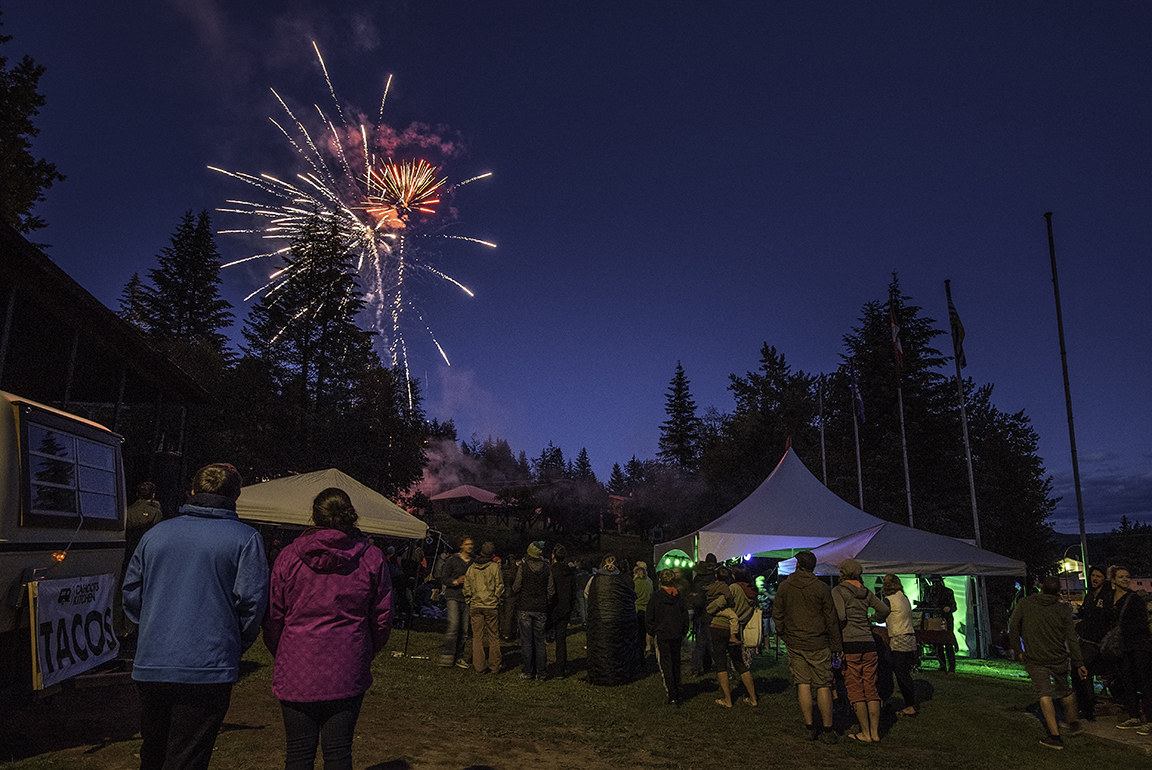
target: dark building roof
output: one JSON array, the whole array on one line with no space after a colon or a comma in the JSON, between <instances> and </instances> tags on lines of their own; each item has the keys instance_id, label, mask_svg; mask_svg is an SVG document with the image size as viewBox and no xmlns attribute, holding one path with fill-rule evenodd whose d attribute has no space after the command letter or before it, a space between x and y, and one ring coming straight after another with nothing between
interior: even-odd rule
<instances>
[{"instance_id":1,"label":"dark building roof","mask_svg":"<svg viewBox=\"0 0 1152 770\"><path fill-rule=\"evenodd\" d=\"M208 393L196 380L148 342L139 331L101 303L37 248L9 226L0 225L0 389L49 404L78 403L114 404L121 400L120 389L123 381L123 404L154 402L160 394L166 402L205 403L211 400Z\"/></svg>"}]
</instances>

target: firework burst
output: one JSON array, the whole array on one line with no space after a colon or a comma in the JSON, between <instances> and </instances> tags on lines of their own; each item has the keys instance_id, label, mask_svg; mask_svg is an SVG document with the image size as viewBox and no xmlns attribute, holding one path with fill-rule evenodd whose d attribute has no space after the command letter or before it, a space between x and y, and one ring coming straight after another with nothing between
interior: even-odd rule
<instances>
[{"instance_id":1,"label":"firework burst","mask_svg":"<svg viewBox=\"0 0 1152 770\"><path fill-rule=\"evenodd\" d=\"M382 122L392 76L385 83L378 119L366 129L367 119L350 120L338 98L318 47L312 43L335 109L335 121L316 104L319 126L311 130L278 93L272 91L288 120L269 119L294 148L306 168L289 181L266 173L252 174L208 167L260 190L267 202L231 199L221 212L247 215L261 225L219 232L224 233L255 233L274 244L272 249L225 264L224 268L250 261L285 257L311 217L318 216L337 226L347 239L346 246L355 257L355 268L365 293L366 309L393 366L402 368L411 388L406 330L417 329L429 337L447 364L451 362L417 306L411 286L417 276L426 275L452 284L472 297L469 288L431 264L436 252L431 239L462 240L494 248L495 244L475 238L442 232L453 217L440 213L446 198L465 185L490 176L488 172L451 185L438 166L408 149L436 150L447 158L454 154L454 146L418 123L401 133ZM247 296L246 300L261 294L274 299L279 290L302 277L290 267L278 266L264 284Z\"/></svg>"}]
</instances>

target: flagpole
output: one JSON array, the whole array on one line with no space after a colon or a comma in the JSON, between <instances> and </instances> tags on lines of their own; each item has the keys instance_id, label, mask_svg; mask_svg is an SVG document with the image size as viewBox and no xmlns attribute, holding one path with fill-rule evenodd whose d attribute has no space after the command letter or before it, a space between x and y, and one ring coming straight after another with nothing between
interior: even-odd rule
<instances>
[{"instance_id":1,"label":"flagpole","mask_svg":"<svg viewBox=\"0 0 1152 770\"><path fill-rule=\"evenodd\" d=\"M847 371L851 402L851 411L853 419L859 498L859 508L863 511L864 505L860 446L858 424L864 421L864 410L862 398L860 393L858 380L854 371L850 367Z\"/></svg>"},{"instance_id":2,"label":"flagpole","mask_svg":"<svg viewBox=\"0 0 1152 770\"><path fill-rule=\"evenodd\" d=\"M973 466L965 404L966 400L963 385L961 370L963 355L962 348L963 328L952 301L950 286L950 280L944 280L952 335L957 388L967 469L976 548L982 548ZM986 588L982 576L977 576L977 635L978 651L981 658L986 658L989 641Z\"/></svg>"},{"instance_id":3,"label":"flagpole","mask_svg":"<svg viewBox=\"0 0 1152 770\"><path fill-rule=\"evenodd\" d=\"M1084 515L1076 443L1074 429L1071 392L1068 373L1067 358L1060 300L1052 223L1052 212L1048 212L1044 214L1047 223L1047 227L1055 301L1059 343L1061 356L1069 433L1074 484L1078 515L1082 563L1082 578L1086 588L1088 585L1088 557Z\"/></svg>"},{"instance_id":4,"label":"flagpole","mask_svg":"<svg viewBox=\"0 0 1152 770\"><path fill-rule=\"evenodd\" d=\"M901 441L903 460L903 467L906 489L906 494L908 514L908 526L914 528L914 524L908 462L903 403L902 398L902 388L900 382L900 373L898 369L897 374L897 383L898 401L900 413Z\"/></svg>"},{"instance_id":5,"label":"flagpole","mask_svg":"<svg viewBox=\"0 0 1152 770\"><path fill-rule=\"evenodd\" d=\"M853 423L855 443L857 473L858 477L859 507L862 511L864 508L864 503L861 459L858 422L855 406L852 410L853 416Z\"/></svg>"},{"instance_id":6,"label":"flagpole","mask_svg":"<svg viewBox=\"0 0 1152 770\"><path fill-rule=\"evenodd\" d=\"M821 455L824 485L827 487L827 468L825 446L825 424L823 412L823 396L824 375L821 375L818 380L818 395L820 434L821 444Z\"/></svg>"},{"instance_id":7,"label":"flagpole","mask_svg":"<svg viewBox=\"0 0 1152 770\"><path fill-rule=\"evenodd\" d=\"M962 340L962 327L958 327L959 319L952 302L950 287L950 280L944 280L952 330L956 379L962 426L962 432L966 458L975 541L976 547L982 547L970 443L961 370L962 349L960 344Z\"/></svg>"},{"instance_id":8,"label":"flagpole","mask_svg":"<svg viewBox=\"0 0 1152 770\"><path fill-rule=\"evenodd\" d=\"M910 482L902 391L902 381L901 374L903 366L903 353L899 338L900 329L895 316L895 295L890 298L889 310L894 356L896 364L896 378L900 423L902 456L908 514L908 526L914 528L914 523Z\"/></svg>"}]
</instances>

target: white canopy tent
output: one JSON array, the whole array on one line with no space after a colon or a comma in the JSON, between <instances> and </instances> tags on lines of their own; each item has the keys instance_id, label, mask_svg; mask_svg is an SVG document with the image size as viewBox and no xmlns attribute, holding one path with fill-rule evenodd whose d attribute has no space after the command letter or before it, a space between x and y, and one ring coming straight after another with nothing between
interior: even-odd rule
<instances>
[{"instance_id":1,"label":"white canopy tent","mask_svg":"<svg viewBox=\"0 0 1152 770\"><path fill-rule=\"evenodd\" d=\"M816 575L838 575L838 564L849 558L857 559L867 575L899 574L977 576L1020 576L1025 574L1026 564L982 549L965 541L888 522L883 523L840 538L811 549L817 559ZM795 557L779 563L780 575L787 575L795 571Z\"/></svg>"},{"instance_id":2,"label":"white canopy tent","mask_svg":"<svg viewBox=\"0 0 1152 770\"><path fill-rule=\"evenodd\" d=\"M312 501L318 493L330 487L340 488L348 494L359 517L357 525L365 534L410 539L424 538L429 528L424 522L408 513L387 498L337 469L329 469L274 480L244 487L237 502L237 514L243 520L251 522L306 526L310 525Z\"/></svg>"},{"instance_id":3,"label":"white canopy tent","mask_svg":"<svg viewBox=\"0 0 1152 770\"><path fill-rule=\"evenodd\" d=\"M789 448L768 478L744 500L729 511L694 533L657 546L655 564L668 551L678 548L698 560L711 552L720 561L747 555L788 556L799 550L814 548L844 535L881 524L883 520L866 513L841 499L821 483Z\"/></svg>"}]
</instances>

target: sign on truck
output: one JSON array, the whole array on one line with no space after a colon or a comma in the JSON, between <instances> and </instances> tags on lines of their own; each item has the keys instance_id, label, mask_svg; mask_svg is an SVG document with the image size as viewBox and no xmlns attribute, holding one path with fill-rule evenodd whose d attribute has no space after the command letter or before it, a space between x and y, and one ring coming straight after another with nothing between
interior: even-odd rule
<instances>
[{"instance_id":1,"label":"sign on truck","mask_svg":"<svg viewBox=\"0 0 1152 770\"><path fill-rule=\"evenodd\" d=\"M119 645L112 621L112 601L118 586L124 551L125 499L120 436L94 422L0 391L0 587L7 591L0 610L0 674L6 684L29 685L38 690L97 666L115 655Z\"/></svg>"}]
</instances>

